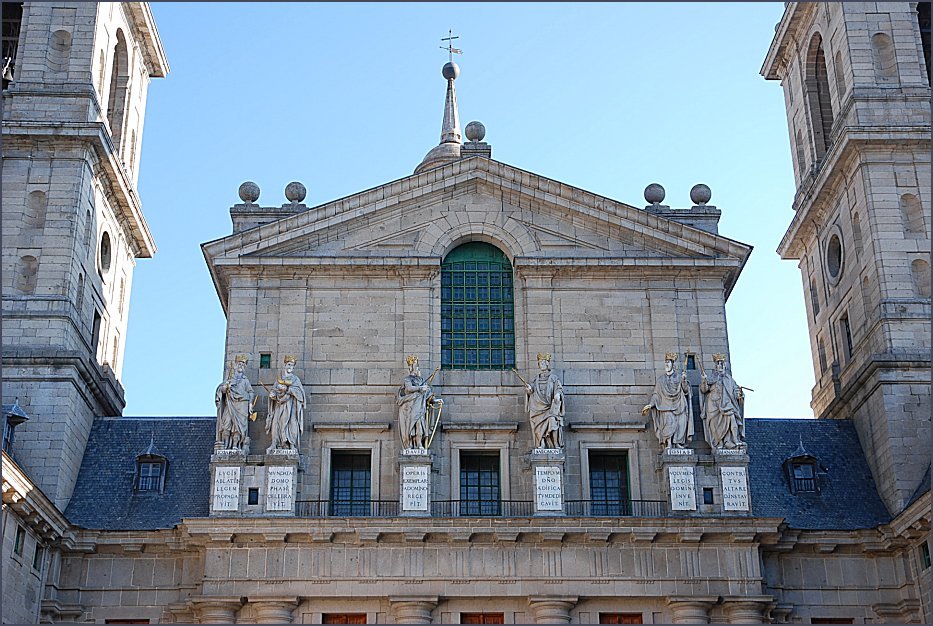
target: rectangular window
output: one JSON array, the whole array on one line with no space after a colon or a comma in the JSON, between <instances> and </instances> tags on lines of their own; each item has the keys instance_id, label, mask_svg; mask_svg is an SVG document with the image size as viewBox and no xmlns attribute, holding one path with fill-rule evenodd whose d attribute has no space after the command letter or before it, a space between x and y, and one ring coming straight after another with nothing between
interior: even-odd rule
<instances>
[{"instance_id":1,"label":"rectangular window","mask_svg":"<svg viewBox=\"0 0 933 626\"><path fill-rule=\"evenodd\" d=\"M632 515L630 499L627 470L628 461L626 452L598 452L590 451L589 456L589 470L591 511L593 515L611 516Z\"/></svg>"},{"instance_id":2,"label":"rectangular window","mask_svg":"<svg viewBox=\"0 0 933 626\"><path fill-rule=\"evenodd\" d=\"M853 345L849 319L847 314L844 314L840 320L840 328L844 343L846 361L848 362L851 359L853 350Z\"/></svg>"},{"instance_id":3,"label":"rectangular window","mask_svg":"<svg viewBox=\"0 0 933 626\"><path fill-rule=\"evenodd\" d=\"M24 549L26 534L25 528L18 525L16 531L14 542L14 553L18 555L22 556Z\"/></svg>"},{"instance_id":4,"label":"rectangular window","mask_svg":"<svg viewBox=\"0 0 933 626\"><path fill-rule=\"evenodd\" d=\"M704 487L703 490L703 503L709 505L714 504L714 497L713 488Z\"/></svg>"},{"instance_id":5,"label":"rectangular window","mask_svg":"<svg viewBox=\"0 0 933 626\"><path fill-rule=\"evenodd\" d=\"M259 501L259 488L248 488L248 505L258 505Z\"/></svg>"},{"instance_id":6,"label":"rectangular window","mask_svg":"<svg viewBox=\"0 0 933 626\"><path fill-rule=\"evenodd\" d=\"M15 78L17 73L16 65L18 48L18 41L21 27L23 2L3 2L2 21L2 38L3 76L2 87L6 90L10 77Z\"/></svg>"},{"instance_id":7,"label":"rectangular window","mask_svg":"<svg viewBox=\"0 0 933 626\"><path fill-rule=\"evenodd\" d=\"M929 569L931 565L931 557L929 543L925 542L920 546L921 564L923 570Z\"/></svg>"},{"instance_id":8,"label":"rectangular window","mask_svg":"<svg viewBox=\"0 0 933 626\"><path fill-rule=\"evenodd\" d=\"M496 516L501 515L501 502L499 456L498 452L492 453L468 452L461 451L460 460L460 515L469 516Z\"/></svg>"},{"instance_id":9,"label":"rectangular window","mask_svg":"<svg viewBox=\"0 0 933 626\"><path fill-rule=\"evenodd\" d=\"M691 354L687 356L687 369L690 370L696 370L696 361L695 356Z\"/></svg>"},{"instance_id":10,"label":"rectangular window","mask_svg":"<svg viewBox=\"0 0 933 626\"><path fill-rule=\"evenodd\" d=\"M260 369L271 369L271 353L260 353L260 363L259 365Z\"/></svg>"},{"instance_id":11,"label":"rectangular window","mask_svg":"<svg viewBox=\"0 0 933 626\"><path fill-rule=\"evenodd\" d=\"M330 514L334 516L371 516L371 465L369 452L343 452L333 451L331 465Z\"/></svg>"},{"instance_id":12,"label":"rectangular window","mask_svg":"<svg viewBox=\"0 0 933 626\"><path fill-rule=\"evenodd\" d=\"M793 472L794 488L795 492L816 492L816 479L813 463L793 463Z\"/></svg>"},{"instance_id":13,"label":"rectangular window","mask_svg":"<svg viewBox=\"0 0 933 626\"><path fill-rule=\"evenodd\" d=\"M162 483L161 481L163 464L160 462L141 462L139 465L139 472L138 491L160 491Z\"/></svg>"},{"instance_id":14,"label":"rectangular window","mask_svg":"<svg viewBox=\"0 0 933 626\"><path fill-rule=\"evenodd\" d=\"M599 613L599 624L643 624L643 618L641 613Z\"/></svg>"},{"instance_id":15,"label":"rectangular window","mask_svg":"<svg viewBox=\"0 0 933 626\"><path fill-rule=\"evenodd\" d=\"M37 542L35 548L32 565L33 569L37 571L41 571L45 551L43 547Z\"/></svg>"},{"instance_id":16,"label":"rectangular window","mask_svg":"<svg viewBox=\"0 0 933 626\"><path fill-rule=\"evenodd\" d=\"M322 624L366 624L367 622L365 613L324 613L322 616Z\"/></svg>"},{"instance_id":17,"label":"rectangular window","mask_svg":"<svg viewBox=\"0 0 933 626\"><path fill-rule=\"evenodd\" d=\"M461 613L460 624L504 624L504 613Z\"/></svg>"}]
</instances>

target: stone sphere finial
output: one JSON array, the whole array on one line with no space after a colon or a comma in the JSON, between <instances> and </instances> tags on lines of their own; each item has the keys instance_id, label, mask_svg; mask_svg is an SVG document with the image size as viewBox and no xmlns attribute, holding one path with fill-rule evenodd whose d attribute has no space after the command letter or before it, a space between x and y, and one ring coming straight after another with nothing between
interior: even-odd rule
<instances>
[{"instance_id":1,"label":"stone sphere finial","mask_svg":"<svg viewBox=\"0 0 933 626\"><path fill-rule=\"evenodd\" d=\"M664 200L666 193L662 185L655 183L651 183L644 190L644 199L651 204L659 204Z\"/></svg>"},{"instance_id":2,"label":"stone sphere finial","mask_svg":"<svg viewBox=\"0 0 933 626\"><path fill-rule=\"evenodd\" d=\"M707 204L711 198L711 190L707 185L700 183L692 187L690 191L690 196L691 200L695 205L702 206Z\"/></svg>"},{"instance_id":3,"label":"stone sphere finial","mask_svg":"<svg viewBox=\"0 0 933 626\"><path fill-rule=\"evenodd\" d=\"M305 199L307 191L305 186L301 183L296 181L292 181L285 188L285 195L287 200L294 204L300 203Z\"/></svg>"},{"instance_id":4,"label":"stone sphere finial","mask_svg":"<svg viewBox=\"0 0 933 626\"><path fill-rule=\"evenodd\" d=\"M260 187L255 183L251 181L246 181L239 186L238 190L238 194L241 200L246 203L249 204L255 203L258 199L260 195Z\"/></svg>"},{"instance_id":5,"label":"stone sphere finial","mask_svg":"<svg viewBox=\"0 0 933 626\"><path fill-rule=\"evenodd\" d=\"M442 70L442 74L445 79L451 80L455 80L459 76L460 70L459 66L453 62L448 62L443 66Z\"/></svg>"},{"instance_id":6,"label":"stone sphere finial","mask_svg":"<svg viewBox=\"0 0 933 626\"><path fill-rule=\"evenodd\" d=\"M486 132L485 126L480 121L471 121L466 125L465 131L467 139L472 142L480 142L484 139Z\"/></svg>"}]
</instances>

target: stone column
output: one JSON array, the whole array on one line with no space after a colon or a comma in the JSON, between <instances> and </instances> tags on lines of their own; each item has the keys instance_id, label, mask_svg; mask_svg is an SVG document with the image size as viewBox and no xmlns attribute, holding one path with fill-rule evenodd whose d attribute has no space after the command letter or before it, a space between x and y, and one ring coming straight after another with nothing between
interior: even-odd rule
<instances>
[{"instance_id":1,"label":"stone column","mask_svg":"<svg viewBox=\"0 0 933 626\"><path fill-rule=\"evenodd\" d=\"M570 623L571 619L570 614L570 610L574 608L578 600L578 597L529 597L529 604L536 623L543 624L561 624Z\"/></svg>"},{"instance_id":2,"label":"stone column","mask_svg":"<svg viewBox=\"0 0 933 626\"><path fill-rule=\"evenodd\" d=\"M723 596L722 600L724 612L729 623L734 624L758 624L765 623L764 614L769 605L773 602L772 596Z\"/></svg>"},{"instance_id":3,"label":"stone column","mask_svg":"<svg viewBox=\"0 0 933 626\"><path fill-rule=\"evenodd\" d=\"M195 615L201 624L233 624L236 620L236 615L242 605L242 598L229 596L225 597L217 596L219 597L202 597L189 600L189 602Z\"/></svg>"},{"instance_id":4,"label":"stone column","mask_svg":"<svg viewBox=\"0 0 933 626\"><path fill-rule=\"evenodd\" d=\"M432 623L432 613L438 603L438 597L390 597L389 600L396 624L428 624Z\"/></svg>"},{"instance_id":5,"label":"stone column","mask_svg":"<svg viewBox=\"0 0 933 626\"><path fill-rule=\"evenodd\" d=\"M299 601L297 597L287 597L273 597L249 598L249 604L253 609L253 615L257 624L285 624L292 623L293 619L293 612L297 608Z\"/></svg>"},{"instance_id":6,"label":"stone column","mask_svg":"<svg viewBox=\"0 0 933 626\"><path fill-rule=\"evenodd\" d=\"M673 596L668 598L668 604L672 613L672 624L705 624L709 623L709 610L718 600L718 596Z\"/></svg>"}]
</instances>

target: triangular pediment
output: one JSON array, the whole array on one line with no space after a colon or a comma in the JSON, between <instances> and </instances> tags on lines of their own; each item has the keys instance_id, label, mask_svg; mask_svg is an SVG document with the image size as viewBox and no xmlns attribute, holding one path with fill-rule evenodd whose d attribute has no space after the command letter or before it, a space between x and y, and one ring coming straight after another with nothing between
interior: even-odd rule
<instances>
[{"instance_id":1,"label":"triangular pediment","mask_svg":"<svg viewBox=\"0 0 933 626\"><path fill-rule=\"evenodd\" d=\"M751 250L749 246L613 200L485 158L470 158L405 178L225 237L202 246L219 291L223 291L220 267L256 263L287 265L308 258L341 260L382 258L385 263L394 258L441 258L457 243L477 237L498 244L512 260L556 259L569 264L574 258L622 261L626 259L729 260L740 269Z\"/></svg>"}]
</instances>

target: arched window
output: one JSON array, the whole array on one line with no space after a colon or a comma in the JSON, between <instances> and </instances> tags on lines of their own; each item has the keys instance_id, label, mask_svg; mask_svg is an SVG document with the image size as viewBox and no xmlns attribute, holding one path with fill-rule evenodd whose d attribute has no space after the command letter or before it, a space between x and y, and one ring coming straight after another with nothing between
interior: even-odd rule
<instances>
[{"instance_id":1,"label":"arched window","mask_svg":"<svg viewBox=\"0 0 933 626\"><path fill-rule=\"evenodd\" d=\"M841 109L843 99L846 92L845 78L843 62L841 52L837 51L834 58L834 73L835 77L838 101Z\"/></svg>"},{"instance_id":2,"label":"arched window","mask_svg":"<svg viewBox=\"0 0 933 626\"><path fill-rule=\"evenodd\" d=\"M78 312L79 318L81 317L81 311L83 306L84 292L85 287L84 283L85 279L83 274L79 274L77 287L77 291L75 305Z\"/></svg>"},{"instance_id":3,"label":"arched window","mask_svg":"<svg viewBox=\"0 0 933 626\"><path fill-rule=\"evenodd\" d=\"M112 252L111 239L109 233L105 231L101 237L99 249L99 263L98 265L100 273L105 274L109 272L112 262Z\"/></svg>"},{"instance_id":4,"label":"arched window","mask_svg":"<svg viewBox=\"0 0 933 626\"><path fill-rule=\"evenodd\" d=\"M66 72L69 66L72 38L71 33L65 30L56 30L52 35L49 50L47 56L49 69L53 72L59 73Z\"/></svg>"},{"instance_id":5,"label":"arched window","mask_svg":"<svg viewBox=\"0 0 933 626\"><path fill-rule=\"evenodd\" d=\"M867 327L872 317L871 295L869 279L868 276L864 276L862 280L861 294L864 312L865 326Z\"/></svg>"},{"instance_id":6,"label":"arched window","mask_svg":"<svg viewBox=\"0 0 933 626\"><path fill-rule=\"evenodd\" d=\"M912 262L910 267L914 285L915 294L921 298L931 298L931 272L930 265L925 261L921 259L917 259Z\"/></svg>"},{"instance_id":7,"label":"arched window","mask_svg":"<svg viewBox=\"0 0 933 626\"><path fill-rule=\"evenodd\" d=\"M824 342L822 338L818 338L818 359L821 373L826 371L827 367L827 356Z\"/></svg>"},{"instance_id":8,"label":"arched window","mask_svg":"<svg viewBox=\"0 0 933 626\"><path fill-rule=\"evenodd\" d=\"M16 286L17 290L24 294L34 294L37 285L38 259L31 255L25 255L20 258L19 267Z\"/></svg>"},{"instance_id":9,"label":"arched window","mask_svg":"<svg viewBox=\"0 0 933 626\"><path fill-rule=\"evenodd\" d=\"M921 40L921 44L929 85L931 81L931 6L929 2L917 2L917 20L920 32Z\"/></svg>"},{"instance_id":10,"label":"arched window","mask_svg":"<svg viewBox=\"0 0 933 626\"><path fill-rule=\"evenodd\" d=\"M24 221L26 228L38 229L39 230L43 229L45 225L48 201L45 192L36 190L30 193L27 200L27 210Z\"/></svg>"},{"instance_id":11,"label":"arched window","mask_svg":"<svg viewBox=\"0 0 933 626\"><path fill-rule=\"evenodd\" d=\"M502 370L514 367L514 320L512 267L504 253L493 245L481 242L470 242L457 247L447 255L441 266L441 364L444 369L489 369Z\"/></svg>"},{"instance_id":12,"label":"arched window","mask_svg":"<svg viewBox=\"0 0 933 626\"><path fill-rule=\"evenodd\" d=\"M907 193L901 196L900 201L900 206L903 225L906 232L910 235L921 235L925 233L922 210L919 199L916 195Z\"/></svg>"},{"instance_id":13,"label":"arched window","mask_svg":"<svg viewBox=\"0 0 933 626\"><path fill-rule=\"evenodd\" d=\"M85 255L88 255L90 251L91 236L92 226L92 218L90 210L86 211L84 229L83 243L85 250Z\"/></svg>"},{"instance_id":14,"label":"arched window","mask_svg":"<svg viewBox=\"0 0 933 626\"><path fill-rule=\"evenodd\" d=\"M809 288L810 292L811 304L814 320L820 311L820 307L817 288L815 278L811 278Z\"/></svg>"},{"instance_id":15,"label":"arched window","mask_svg":"<svg viewBox=\"0 0 933 626\"><path fill-rule=\"evenodd\" d=\"M829 90L827 70L821 36L817 33L813 36L808 50L807 65L806 91L810 112L812 128L816 150L817 160L822 159L831 144L830 136L833 125L833 112Z\"/></svg>"},{"instance_id":16,"label":"arched window","mask_svg":"<svg viewBox=\"0 0 933 626\"><path fill-rule=\"evenodd\" d=\"M861 258L863 251L863 238L859 213L853 216L853 236L855 249L857 258Z\"/></svg>"},{"instance_id":17,"label":"arched window","mask_svg":"<svg viewBox=\"0 0 933 626\"><path fill-rule=\"evenodd\" d=\"M129 69L127 47L122 31L117 30L117 42L114 47L110 81L110 86L107 109L107 116L114 145L118 149L121 140L127 103L127 96L129 77Z\"/></svg>"},{"instance_id":18,"label":"arched window","mask_svg":"<svg viewBox=\"0 0 933 626\"><path fill-rule=\"evenodd\" d=\"M898 80L898 76L895 51L891 38L885 33L876 33L871 37L872 57L876 81L880 83L893 84L897 84Z\"/></svg>"}]
</instances>

